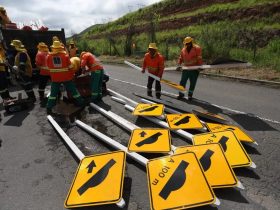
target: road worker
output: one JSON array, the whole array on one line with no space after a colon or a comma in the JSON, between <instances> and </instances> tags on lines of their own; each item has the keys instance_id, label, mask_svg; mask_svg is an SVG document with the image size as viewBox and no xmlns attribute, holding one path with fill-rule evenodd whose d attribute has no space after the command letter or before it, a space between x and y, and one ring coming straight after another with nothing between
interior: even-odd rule
<instances>
[{"instance_id":1,"label":"road worker","mask_svg":"<svg viewBox=\"0 0 280 210\"><path fill-rule=\"evenodd\" d=\"M83 106L84 102L82 98L77 90L75 85L73 81L74 73L71 69L72 69L71 62L69 57L67 53L65 52L64 47L59 41L54 41L52 46L51 44L51 52L48 54L47 59L47 66L50 72L51 82L51 91L47 104L47 112L48 114L52 114L52 108L55 106L57 98L58 92L59 94L61 84L63 84L68 92L70 92L75 100L75 104L78 106Z\"/></svg>"},{"instance_id":2,"label":"road worker","mask_svg":"<svg viewBox=\"0 0 280 210\"><path fill-rule=\"evenodd\" d=\"M32 75L32 66L30 57L27 52L23 44L19 45L18 39L15 43L15 40L13 40L11 46L12 44L14 45L16 50L17 50L17 54L15 58L14 64L17 68L18 72L17 71L18 75L19 82L22 87L25 91L27 95L29 100L34 103L36 100L36 98L33 90Z\"/></svg>"},{"instance_id":3,"label":"road worker","mask_svg":"<svg viewBox=\"0 0 280 210\"><path fill-rule=\"evenodd\" d=\"M100 101L102 98L102 86L104 71L104 69L101 63L100 62L92 53L88 52L82 52L80 56L81 62L81 66L83 74L84 73L88 71L92 72L91 73L91 101L94 103Z\"/></svg>"},{"instance_id":4,"label":"road worker","mask_svg":"<svg viewBox=\"0 0 280 210\"><path fill-rule=\"evenodd\" d=\"M70 58L75 57L76 57L78 52L78 48L76 46L74 41L72 39L69 44L69 49L68 50Z\"/></svg>"},{"instance_id":5,"label":"road worker","mask_svg":"<svg viewBox=\"0 0 280 210\"><path fill-rule=\"evenodd\" d=\"M161 79L163 74L164 68L164 58L158 51L158 47L157 49L156 43L150 43L148 47L148 53L146 53L144 57L142 69L142 73L144 73L147 68L148 70L148 72L160 78ZM148 78L147 89L147 95L152 97L152 86L155 79L149 76ZM155 88L156 98L160 99L161 95L161 86L160 81L156 80L155 84Z\"/></svg>"},{"instance_id":6,"label":"road worker","mask_svg":"<svg viewBox=\"0 0 280 210\"><path fill-rule=\"evenodd\" d=\"M194 44L194 42L193 38L189 36L185 38L183 42L184 46L182 50L181 51L178 61L178 65L177 69L178 71L182 70L181 64L182 65L187 67L191 66L195 66L202 65L203 61L202 60L202 50L200 46L196 44ZM195 70L183 70L182 73L180 84L181 86L185 87L188 79L190 80L190 86L188 92L188 99L192 101L193 92L194 92L198 76L199 76L199 69ZM176 98L181 99L184 97L184 93L180 92L179 91L179 96Z\"/></svg>"},{"instance_id":7,"label":"road worker","mask_svg":"<svg viewBox=\"0 0 280 210\"><path fill-rule=\"evenodd\" d=\"M49 52L48 46L43 42L40 42L37 46L38 51L35 58L35 62L37 67L40 71L39 78L39 84L38 91L40 99L40 101L42 101L44 100L44 96L45 88L50 78L50 74L47 66L46 59Z\"/></svg>"},{"instance_id":8,"label":"road worker","mask_svg":"<svg viewBox=\"0 0 280 210\"><path fill-rule=\"evenodd\" d=\"M7 62L5 55L5 50L4 50L2 45L0 45L0 96L2 97L3 101L12 99L16 99L14 97L10 96L10 94L8 88L8 81L6 72Z\"/></svg>"}]
</instances>

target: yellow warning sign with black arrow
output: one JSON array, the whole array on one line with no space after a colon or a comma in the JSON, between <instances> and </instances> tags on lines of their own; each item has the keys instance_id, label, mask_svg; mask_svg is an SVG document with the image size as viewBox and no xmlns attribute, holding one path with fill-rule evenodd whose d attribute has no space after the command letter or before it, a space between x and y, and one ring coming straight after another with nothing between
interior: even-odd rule
<instances>
[{"instance_id":1,"label":"yellow warning sign with black arrow","mask_svg":"<svg viewBox=\"0 0 280 210\"><path fill-rule=\"evenodd\" d=\"M256 141L247 134L240 128L238 126L232 125L228 125L213 123L206 123L207 128L212 132L224 131L228 130L233 131L238 140L242 142L253 143Z\"/></svg>"},{"instance_id":2,"label":"yellow warning sign with black arrow","mask_svg":"<svg viewBox=\"0 0 280 210\"><path fill-rule=\"evenodd\" d=\"M212 144L207 144L191 146L187 146L177 147L175 154L178 154L188 152L194 152L201 164L208 181L212 188L233 187L235 187L238 182L234 172L229 164L221 146L219 143L210 143Z\"/></svg>"},{"instance_id":3,"label":"yellow warning sign with black arrow","mask_svg":"<svg viewBox=\"0 0 280 210\"><path fill-rule=\"evenodd\" d=\"M138 104L135 108L133 112L133 115L146 116L159 116L163 115L164 109L164 105L162 104Z\"/></svg>"},{"instance_id":4,"label":"yellow warning sign with black arrow","mask_svg":"<svg viewBox=\"0 0 280 210\"><path fill-rule=\"evenodd\" d=\"M196 145L214 143L219 143L222 147L226 157L231 167L240 167L249 166L253 163L252 162L249 156L240 142L236 137L232 131L223 131L219 132L214 132L195 135L194 134L193 139L194 145Z\"/></svg>"},{"instance_id":5,"label":"yellow warning sign with black arrow","mask_svg":"<svg viewBox=\"0 0 280 210\"><path fill-rule=\"evenodd\" d=\"M185 153L162 157L148 161L147 166L147 171L148 181L151 209L180 209L211 204L215 202L215 196L208 182L195 154L191 152L189 153Z\"/></svg>"},{"instance_id":6,"label":"yellow warning sign with black arrow","mask_svg":"<svg viewBox=\"0 0 280 210\"><path fill-rule=\"evenodd\" d=\"M123 185L125 165L125 161L126 153L122 151L116 151L118 152L113 152L89 156L86 156L80 163L65 202L65 207L68 208L97 205L115 203L119 202L122 198Z\"/></svg>"},{"instance_id":7,"label":"yellow warning sign with black arrow","mask_svg":"<svg viewBox=\"0 0 280 210\"><path fill-rule=\"evenodd\" d=\"M170 131L167 129L154 129L150 128L152 129L134 129L132 132L129 143L128 148L129 151L139 152L160 153L167 153L171 151L171 144Z\"/></svg>"},{"instance_id":8,"label":"yellow warning sign with black arrow","mask_svg":"<svg viewBox=\"0 0 280 210\"><path fill-rule=\"evenodd\" d=\"M199 129L203 128L203 126L202 124L196 116L197 115L195 115L191 113L186 113L188 114L166 114L166 119L170 128L173 129Z\"/></svg>"},{"instance_id":9,"label":"yellow warning sign with black arrow","mask_svg":"<svg viewBox=\"0 0 280 210\"><path fill-rule=\"evenodd\" d=\"M195 114L199 117L211 120L212 121L214 121L220 123L228 123L228 121L224 118L221 116L210 112L199 110L192 110L194 114Z\"/></svg>"},{"instance_id":10,"label":"yellow warning sign with black arrow","mask_svg":"<svg viewBox=\"0 0 280 210\"><path fill-rule=\"evenodd\" d=\"M165 79L160 79L160 82L165 84L173 88L183 92L187 90L182 86L181 85L170 81Z\"/></svg>"}]
</instances>

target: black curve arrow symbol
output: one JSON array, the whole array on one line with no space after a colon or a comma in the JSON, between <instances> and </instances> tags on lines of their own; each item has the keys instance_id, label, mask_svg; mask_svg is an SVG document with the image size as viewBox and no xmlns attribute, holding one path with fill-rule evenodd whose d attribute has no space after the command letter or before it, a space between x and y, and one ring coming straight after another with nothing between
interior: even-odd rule
<instances>
[{"instance_id":1,"label":"black curve arrow symbol","mask_svg":"<svg viewBox=\"0 0 280 210\"><path fill-rule=\"evenodd\" d=\"M222 136L222 137L219 141L218 143L220 143L224 151L225 153L227 149L227 145L226 144L229 139L228 137L224 136Z\"/></svg>"},{"instance_id":2,"label":"black curve arrow symbol","mask_svg":"<svg viewBox=\"0 0 280 210\"><path fill-rule=\"evenodd\" d=\"M139 113L145 112L149 112L154 110L160 106L157 105L155 106L153 106L139 111Z\"/></svg>"},{"instance_id":3,"label":"black curve arrow symbol","mask_svg":"<svg viewBox=\"0 0 280 210\"><path fill-rule=\"evenodd\" d=\"M112 159L107 163L95 174L79 188L78 191L79 195L81 195L86 192L89 188L92 188L98 185L104 181L108 174L110 169L116 162L114 159Z\"/></svg>"},{"instance_id":4,"label":"black curve arrow symbol","mask_svg":"<svg viewBox=\"0 0 280 210\"><path fill-rule=\"evenodd\" d=\"M210 168L211 164L211 157L214 153L212 150L208 149L200 159L200 162L205 172Z\"/></svg>"},{"instance_id":5,"label":"black curve arrow symbol","mask_svg":"<svg viewBox=\"0 0 280 210\"><path fill-rule=\"evenodd\" d=\"M176 122L174 125L179 126L179 125L188 123L190 118L192 117L188 116L185 116L185 117Z\"/></svg>"},{"instance_id":6,"label":"black curve arrow symbol","mask_svg":"<svg viewBox=\"0 0 280 210\"><path fill-rule=\"evenodd\" d=\"M160 135L161 137L162 133L158 132L149 137L141 141L136 144L137 147L140 147L146 144L151 144L157 141Z\"/></svg>"},{"instance_id":7,"label":"black curve arrow symbol","mask_svg":"<svg viewBox=\"0 0 280 210\"><path fill-rule=\"evenodd\" d=\"M87 166L88 170L87 174L88 173L92 173L93 168L96 167L95 161L93 159L90 164Z\"/></svg>"},{"instance_id":8,"label":"black curve arrow symbol","mask_svg":"<svg viewBox=\"0 0 280 210\"><path fill-rule=\"evenodd\" d=\"M159 194L159 196L166 200L172 191L175 191L181 188L184 184L186 180L186 171L185 171L189 164L189 163L183 160L181 162L172 175L163 188Z\"/></svg>"}]
</instances>

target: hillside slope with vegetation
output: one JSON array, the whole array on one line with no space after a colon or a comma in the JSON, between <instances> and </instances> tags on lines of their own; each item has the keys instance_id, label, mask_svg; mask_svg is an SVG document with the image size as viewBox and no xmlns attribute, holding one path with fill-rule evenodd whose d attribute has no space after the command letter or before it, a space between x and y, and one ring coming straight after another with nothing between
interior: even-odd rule
<instances>
[{"instance_id":1,"label":"hillside slope with vegetation","mask_svg":"<svg viewBox=\"0 0 280 210\"><path fill-rule=\"evenodd\" d=\"M182 45L182 40L187 36L191 36L203 47L203 56L205 63L210 63L218 57L224 57L248 61L259 67L271 68L280 72L280 4L279 0L169 0L163 0L163 1L127 14L115 21L100 25L90 27L82 33L74 36L80 50L88 50L93 52L98 55L108 55L141 57L147 50L148 43L153 42L157 43L160 52L164 55L167 60L173 60L177 58Z\"/></svg>"}]
</instances>

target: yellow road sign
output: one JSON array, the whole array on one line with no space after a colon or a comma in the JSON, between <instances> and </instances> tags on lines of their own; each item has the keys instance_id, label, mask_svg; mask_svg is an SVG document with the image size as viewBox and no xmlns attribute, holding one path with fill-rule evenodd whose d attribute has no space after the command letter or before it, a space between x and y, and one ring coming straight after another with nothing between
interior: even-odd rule
<instances>
[{"instance_id":1,"label":"yellow road sign","mask_svg":"<svg viewBox=\"0 0 280 210\"><path fill-rule=\"evenodd\" d=\"M225 119L221 116L210 112L199 110L193 110L193 113L200 117L214 121L221 123L227 123L227 120Z\"/></svg>"},{"instance_id":2,"label":"yellow road sign","mask_svg":"<svg viewBox=\"0 0 280 210\"><path fill-rule=\"evenodd\" d=\"M186 91L186 89L182 86L179 84L169 81L170 80L161 79L160 82L165 84L169 86L174 88L175 89L182 91Z\"/></svg>"},{"instance_id":3,"label":"yellow road sign","mask_svg":"<svg viewBox=\"0 0 280 210\"><path fill-rule=\"evenodd\" d=\"M161 116L163 113L164 109L164 105L162 104L138 104L135 108L133 112L133 115L148 116Z\"/></svg>"},{"instance_id":4,"label":"yellow road sign","mask_svg":"<svg viewBox=\"0 0 280 210\"><path fill-rule=\"evenodd\" d=\"M201 164L207 179L212 188L216 188L229 187L233 187L237 185L237 179L229 163L228 162L226 157L220 144L218 143L213 143L209 144L190 146L184 146L176 148L175 154L178 154L188 152L194 152Z\"/></svg>"},{"instance_id":5,"label":"yellow road sign","mask_svg":"<svg viewBox=\"0 0 280 210\"><path fill-rule=\"evenodd\" d=\"M173 129L199 129L203 128L203 126L202 124L196 116L196 115L189 113L187 114L166 114L166 119L168 123L170 128Z\"/></svg>"},{"instance_id":6,"label":"yellow road sign","mask_svg":"<svg viewBox=\"0 0 280 210\"><path fill-rule=\"evenodd\" d=\"M207 133L195 135L194 134L193 139L194 145L197 145L211 143L220 143L225 153L227 159L231 167L240 167L249 166L253 163L252 162L249 156L238 139L236 137L232 131L223 131L219 132Z\"/></svg>"},{"instance_id":7,"label":"yellow road sign","mask_svg":"<svg viewBox=\"0 0 280 210\"><path fill-rule=\"evenodd\" d=\"M65 202L65 207L68 208L98 205L105 204L116 203L120 201L122 197L124 174L126 152L121 151L107 153L89 156L85 157L80 163Z\"/></svg>"},{"instance_id":8,"label":"yellow road sign","mask_svg":"<svg viewBox=\"0 0 280 210\"><path fill-rule=\"evenodd\" d=\"M228 130L233 131L237 138L239 140L243 142L252 143L256 141L253 139L240 128L238 126L232 125L226 125L214 123L206 123L206 124L208 128L211 132L225 131Z\"/></svg>"},{"instance_id":9,"label":"yellow road sign","mask_svg":"<svg viewBox=\"0 0 280 210\"><path fill-rule=\"evenodd\" d=\"M170 131L167 129L136 129L132 132L129 143L128 148L129 151L140 152L147 152L152 153L150 152L159 153L166 153L171 151L171 146Z\"/></svg>"},{"instance_id":10,"label":"yellow road sign","mask_svg":"<svg viewBox=\"0 0 280 210\"><path fill-rule=\"evenodd\" d=\"M148 181L151 209L159 210L160 209L179 209L211 204L215 202L215 196L208 182L195 154L191 152L190 153L186 153L167 156L151 160L147 164L147 171Z\"/></svg>"}]
</instances>

